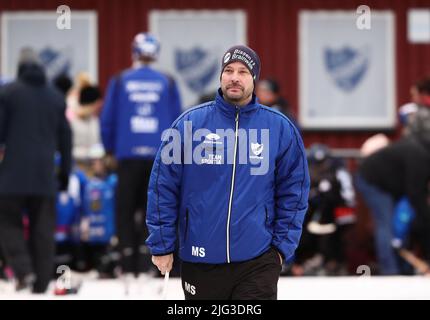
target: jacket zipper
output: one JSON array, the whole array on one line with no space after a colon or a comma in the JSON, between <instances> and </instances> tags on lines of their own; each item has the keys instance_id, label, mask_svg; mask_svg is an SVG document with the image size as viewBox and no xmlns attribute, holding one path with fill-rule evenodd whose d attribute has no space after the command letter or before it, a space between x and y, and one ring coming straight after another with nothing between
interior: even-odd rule
<instances>
[{"instance_id":1,"label":"jacket zipper","mask_svg":"<svg viewBox=\"0 0 430 320\"><path fill-rule=\"evenodd\" d=\"M238 140L239 117L239 110L236 106L235 130L235 137L234 154L233 165L232 174L231 185L230 194L229 205L227 221L227 235L226 233L227 239L227 263L230 263L230 223L232 207L233 196L235 179L236 167L237 150Z\"/></svg>"},{"instance_id":2,"label":"jacket zipper","mask_svg":"<svg viewBox=\"0 0 430 320\"><path fill-rule=\"evenodd\" d=\"M265 227L267 231L271 234L273 234L270 227L272 227L269 224L269 211L267 205L265 205Z\"/></svg>"}]
</instances>

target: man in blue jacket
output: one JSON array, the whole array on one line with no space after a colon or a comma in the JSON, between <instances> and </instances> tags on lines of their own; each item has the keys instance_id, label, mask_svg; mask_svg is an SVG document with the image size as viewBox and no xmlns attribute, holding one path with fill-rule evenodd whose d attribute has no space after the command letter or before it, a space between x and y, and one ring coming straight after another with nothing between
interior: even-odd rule
<instances>
[{"instance_id":1,"label":"man in blue jacket","mask_svg":"<svg viewBox=\"0 0 430 320\"><path fill-rule=\"evenodd\" d=\"M260 59L253 50L245 46L234 46L225 53L222 60L221 85L215 100L198 106L183 113L166 133L152 169L148 195L147 222L150 234L147 243L153 256L153 262L163 274L172 268L174 250L177 242L182 263L181 273L183 289L186 299L277 299L277 285L283 259L290 259L298 245L308 201L309 183L308 167L302 140L296 128L286 117L277 111L259 104L253 91L260 72Z\"/></svg>"},{"instance_id":2,"label":"man in blue jacket","mask_svg":"<svg viewBox=\"0 0 430 320\"><path fill-rule=\"evenodd\" d=\"M127 274L138 274L145 266L145 251L147 258L146 267L150 266L150 255L144 244L147 235L144 215L145 211L148 182L152 166L159 144L162 132L171 126L172 122L179 116L181 108L179 95L177 87L173 79L151 68L150 64L156 61L159 54L160 46L158 41L153 35L146 33L139 33L134 39L132 47L133 51L134 68L126 70L111 80L107 92L101 118L102 141L107 152L114 155L118 161L118 180L116 208L116 223L119 245L122 255L122 273ZM135 224L138 220L142 221L140 225Z\"/></svg>"}]
</instances>

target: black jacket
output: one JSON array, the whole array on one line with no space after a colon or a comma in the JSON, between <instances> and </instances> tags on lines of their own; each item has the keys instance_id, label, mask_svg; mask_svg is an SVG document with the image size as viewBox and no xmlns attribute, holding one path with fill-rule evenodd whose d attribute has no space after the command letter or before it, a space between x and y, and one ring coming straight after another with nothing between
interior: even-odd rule
<instances>
[{"instance_id":1,"label":"black jacket","mask_svg":"<svg viewBox=\"0 0 430 320\"><path fill-rule=\"evenodd\" d=\"M420 136L413 135L401 139L384 148L364 159L358 171L364 179L371 184L377 186L397 199L406 195L419 216L426 217L430 217L430 211L427 204L428 188L428 184L430 180L430 145Z\"/></svg>"},{"instance_id":2,"label":"black jacket","mask_svg":"<svg viewBox=\"0 0 430 320\"><path fill-rule=\"evenodd\" d=\"M36 64L28 63L20 65L18 73L18 80L0 88L0 145L4 145L5 149L4 158L0 163L0 195L29 195L54 196L58 186L56 177L60 178L60 189L66 189L71 165L71 134L69 125L65 117L65 104L64 97L55 89L48 84L42 67ZM54 158L56 150L60 152L62 160L59 170L55 170Z\"/></svg>"}]
</instances>

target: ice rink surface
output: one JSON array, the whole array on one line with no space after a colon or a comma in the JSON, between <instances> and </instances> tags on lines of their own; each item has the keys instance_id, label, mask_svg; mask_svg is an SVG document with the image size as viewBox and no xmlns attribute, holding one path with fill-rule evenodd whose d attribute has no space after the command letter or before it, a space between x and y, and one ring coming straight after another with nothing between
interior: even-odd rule
<instances>
[{"instance_id":1,"label":"ice rink surface","mask_svg":"<svg viewBox=\"0 0 430 320\"><path fill-rule=\"evenodd\" d=\"M333 299L340 300L360 300L401 299L412 300L430 299L430 277L417 276L405 277L350 276L351 277L303 277L299 278L281 277L278 286L278 300L329 300ZM66 300L91 300L95 299L110 300L161 300L163 296L163 278L156 278L145 274L134 280L127 286L123 280L116 279L110 280L100 280L90 276L83 276L79 279L73 280L83 280L79 293L61 296L54 295L54 281L51 285L48 293L41 295L33 295L27 292L14 293L12 283L0 282L0 300L12 299L23 300L45 299ZM184 300L180 278L171 278L168 283L167 300Z\"/></svg>"}]
</instances>

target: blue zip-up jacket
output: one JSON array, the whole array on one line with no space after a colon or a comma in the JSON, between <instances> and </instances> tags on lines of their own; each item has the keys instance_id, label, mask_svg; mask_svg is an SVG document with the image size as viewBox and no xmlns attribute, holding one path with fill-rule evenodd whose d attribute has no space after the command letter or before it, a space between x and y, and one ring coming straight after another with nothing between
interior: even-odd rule
<instances>
[{"instance_id":1,"label":"blue zip-up jacket","mask_svg":"<svg viewBox=\"0 0 430 320\"><path fill-rule=\"evenodd\" d=\"M307 206L310 183L307 162L302 140L293 124L282 114L268 107L259 104L254 96L252 102L244 107L238 108L227 103L218 90L216 100L193 108L185 112L173 123L172 130L166 135L157 155L151 174L148 194L147 223L150 234L146 242L153 255L163 255L173 252L178 240L181 260L190 262L217 264L250 260L260 255L274 245L287 260L292 256L299 242ZM177 160L168 164L176 152ZM259 172L251 171L259 167L264 169ZM195 141L189 142L190 135ZM222 129L227 130L223 136Z\"/></svg>"},{"instance_id":2,"label":"blue zip-up jacket","mask_svg":"<svg viewBox=\"0 0 430 320\"><path fill-rule=\"evenodd\" d=\"M153 159L159 147L162 132L170 127L172 123L179 115L181 111L180 97L176 84L173 79L147 66L137 68L124 71L121 75L111 79L107 91L101 117L101 133L104 146L107 151L115 154L117 159L142 158Z\"/></svg>"}]
</instances>

